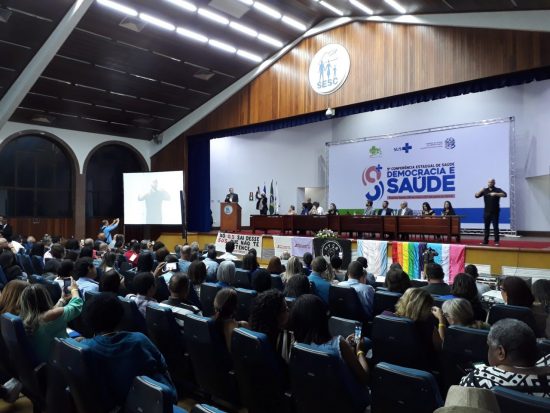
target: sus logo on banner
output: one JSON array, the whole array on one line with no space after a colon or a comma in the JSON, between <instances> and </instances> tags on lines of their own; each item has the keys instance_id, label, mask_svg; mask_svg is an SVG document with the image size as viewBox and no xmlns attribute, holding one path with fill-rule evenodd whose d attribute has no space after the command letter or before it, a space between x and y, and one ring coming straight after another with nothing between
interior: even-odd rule
<instances>
[{"instance_id":1,"label":"sus logo on banner","mask_svg":"<svg viewBox=\"0 0 550 413\"><path fill-rule=\"evenodd\" d=\"M292 237L291 244L292 249L291 252L292 256L302 257L306 252L313 253L313 238L303 237Z\"/></svg>"},{"instance_id":2,"label":"sus logo on banner","mask_svg":"<svg viewBox=\"0 0 550 413\"><path fill-rule=\"evenodd\" d=\"M222 232L218 232L216 243L216 250L220 252L225 252L225 247L226 243L230 241L234 241L235 245L235 249L233 254L240 255L245 255L250 248L255 248L257 252L257 256L261 258L263 237L258 235L250 235L238 234Z\"/></svg>"},{"instance_id":3,"label":"sus logo on banner","mask_svg":"<svg viewBox=\"0 0 550 413\"><path fill-rule=\"evenodd\" d=\"M274 234L273 238L274 248L274 255L278 257L280 257L286 252L287 252L292 255L292 237L288 236L275 236Z\"/></svg>"}]
</instances>

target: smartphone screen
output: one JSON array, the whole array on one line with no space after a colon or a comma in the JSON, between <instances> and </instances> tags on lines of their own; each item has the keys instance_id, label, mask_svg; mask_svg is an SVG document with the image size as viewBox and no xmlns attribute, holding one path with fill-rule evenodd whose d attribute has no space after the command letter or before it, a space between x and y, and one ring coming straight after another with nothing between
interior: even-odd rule
<instances>
[{"instance_id":1,"label":"smartphone screen","mask_svg":"<svg viewBox=\"0 0 550 413\"><path fill-rule=\"evenodd\" d=\"M63 293L66 295L70 294L70 290L71 280L70 278L67 278L63 279Z\"/></svg>"},{"instance_id":2,"label":"smartphone screen","mask_svg":"<svg viewBox=\"0 0 550 413\"><path fill-rule=\"evenodd\" d=\"M165 266L165 271L175 271L177 268L177 263L173 262L175 263L166 263Z\"/></svg>"}]
</instances>

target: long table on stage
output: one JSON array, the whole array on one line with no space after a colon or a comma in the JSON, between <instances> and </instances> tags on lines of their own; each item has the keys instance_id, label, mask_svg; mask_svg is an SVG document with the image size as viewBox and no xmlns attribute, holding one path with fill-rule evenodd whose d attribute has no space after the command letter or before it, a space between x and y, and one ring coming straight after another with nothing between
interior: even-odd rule
<instances>
[{"instance_id":1,"label":"long table on stage","mask_svg":"<svg viewBox=\"0 0 550 413\"><path fill-rule=\"evenodd\" d=\"M460 216L437 217L433 216L424 217L420 216L370 216L348 215L325 215L319 216L311 215L251 215L250 222L252 231L261 230L266 232L270 230L278 230L282 233L290 232L295 235L299 231L317 231L327 228L339 233L349 233L388 234L398 239L403 235L429 235L446 236L449 243L454 236L458 240L460 239Z\"/></svg>"}]
</instances>

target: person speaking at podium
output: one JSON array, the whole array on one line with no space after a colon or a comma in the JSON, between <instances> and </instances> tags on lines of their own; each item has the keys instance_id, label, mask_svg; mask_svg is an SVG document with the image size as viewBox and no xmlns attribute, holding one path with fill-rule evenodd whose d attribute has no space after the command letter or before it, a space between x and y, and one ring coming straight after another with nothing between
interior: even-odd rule
<instances>
[{"instance_id":1,"label":"person speaking at podium","mask_svg":"<svg viewBox=\"0 0 550 413\"><path fill-rule=\"evenodd\" d=\"M238 203L239 201L238 194L234 193L234 189L231 187L230 189L229 187L229 192L226 196L225 198L225 202Z\"/></svg>"}]
</instances>

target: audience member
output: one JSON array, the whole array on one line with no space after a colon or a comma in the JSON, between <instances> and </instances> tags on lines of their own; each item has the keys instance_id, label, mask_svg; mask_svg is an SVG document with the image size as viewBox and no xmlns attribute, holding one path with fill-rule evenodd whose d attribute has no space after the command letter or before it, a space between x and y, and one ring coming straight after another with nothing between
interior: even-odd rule
<instances>
[{"instance_id":1,"label":"audience member","mask_svg":"<svg viewBox=\"0 0 550 413\"><path fill-rule=\"evenodd\" d=\"M441 308L436 306L431 309L434 315L438 320L438 331L441 338L444 342L447 325L456 325L480 329L488 329L491 327L487 323L476 318L470 301L463 298L455 298L444 301Z\"/></svg>"},{"instance_id":2,"label":"audience member","mask_svg":"<svg viewBox=\"0 0 550 413\"><path fill-rule=\"evenodd\" d=\"M285 289L284 293L286 297L298 298L300 296L306 294L310 294L311 290L310 282L307 276L300 274L296 274L287 281L285 285Z\"/></svg>"},{"instance_id":3,"label":"audience member","mask_svg":"<svg viewBox=\"0 0 550 413\"><path fill-rule=\"evenodd\" d=\"M216 282L216 276L219 264L216 260L216 252L215 245L211 244L207 246L207 251L206 258L202 261L206 265L207 273L207 278L206 278L208 282Z\"/></svg>"},{"instance_id":4,"label":"audience member","mask_svg":"<svg viewBox=\"0 0 550 413\"><path fill-rule=\"evenodd\" d=\"M162 276L167 284L168 284L171 278L174 273L179 272L178 259L175 255L169 254L168 253L163 260L165 263L165 267L164 265ZM159 261L159 263L161 262L163 261Z\"/></svg>"},{"instance_id":5,"label":"audience member","mask_svg":"<svg viewBox=\"0 0 550 413\"><path fill-rule=\"evenodd\" d=\"M172 275L169 283L170 297L159 305L169 307L173 312L181 315L192 314L200 314L200 310L188 301L188 297L191 283L189 277L183 273L177 272ZM180 322L180 319L175 320ZM177 323L181 325L184 323Z\"/></svg>"},{"instance_id":6,"label":"audience member","mask_svg":"<svg viewBox=\"0 0 550 413\"><path fill-rule=\"evenodd\" d=\"M230 286L234 284L235 278L235 264L231 261L226 260L226 261L221 262L218 268L217 275L217 281L216 285L220 287L225 288Z\"/></svg>"},{"instance_id":7,"label":"audience member","mask_svg":"<svg viewBox=\"0 0 550 413\"><path fill-rule=\"evenodd\" d=\"M261 293L256 297L252 303L250 311L249 325L252 330L266 334L269 342L271 343L273 349L284 358L288 359L290 341L284 339L282 332L286 327L288 321L289 313L287 305L283 294L277 290L270 290Z\"/></svg>"},{"instance_id":8,"label":"audience member","mask_svg":"<svg viewBox=\"0 0 550 413\"><path fill-rule=\"evenodd\" d=\"M342 265L343 263L342 259L338 256L337 255L333 255L330 259L330 264L332 268L334 276L334 278L338 281L344 281L346 277L346 272L341 270ZM362 270L362 265L361 268Z\"/></svg>"},{"instance_id":9,"label":"audience member","mask_svg":"<svg viewBox=\"0 0 550 413\"><path fill-rule=\"evenodd\" d=\"M477 280L479 276L478 270L476 266L472 264L470 264L465 266L465 268L464 272L472 277L476 283L476 287L478 292L478 296L481 300L481 296L485 293L489 291L490 291L490 286L486 284L477 282Z\"/></svg>"},{"instance_id":10,"label":"audience member","mask_svg":"<svg viewBox=\"0 0 550 413\"><path fill-rule=\"evenodd\" d=\"M37 256L43 258L43 257L45 253L45 248L42 242L36 242L32 244L32 246L29 251L29 256Z\"/></svg>"},{"instance_id":11,"label":"audience member","mask_svg":"<svg viewBox=\"0 0 550 413\"><path fill-rule=\"evenodd\" d=\"M17 263L16 256L12 251L8 249L4 249L0 254L0 266L9 282L14 279L19 278L23 276L23 272L21 268Z\"/></svg>"},{"instance_id":12,"label":"audience member","mask_svg":"<svg viewBox=\"0 0 550 413\"><path fill-rule=\"evenodd\" d=\"M170 256L171 256L169 252L167 248L165 247L164 247L156 250L154 254L155 254L156 261L160 263L161 262L167 262L166 258ZM178 261L174 255L174 259L176 259L174 262L178 262ZM156 243L155 246L157 245Z\"/></svg>"},{"instance_id":13,"label":"audience member","mask_svg":"<svg viewBox=\"0 0 550 413\"><path fill-rule=\"evenodd\" d=\"M318 295L328 306L330 281L327 278L329 277L328 272L328 266L326 261L324 257L316 257L311 264L312 271L308 277L309 280L314 288L313 289L314 294Z\"/></svg>"},{"instance_id":14,"label":"audience member","mask_svg":"<svg viewBox=\"0 0 550 413\"><path fill-rule=\"evenodd\" d=\"M54 305L46 288L40 284L30 284L25 288L21 294L20 301L21 310L20 315L27 334L29 337L37 357L40 362L48 362L53 348L55 338L67 338L67 324L80 315L83 306L83 302L79 295L78 288L74 279L69 289L70 293L70 299L67 303L66 298L62 298Z\"/></svg>"},{"instance_id":15,"label":"audience member","mask_svg":"<svg viewBox=\"0 0 550 413\"><path fill-rule=\"evenodd\" d=\"M153 255L149 252L147 252L141 251L137 261L137 268L136 266L137 273L144 272L153 272L154 264L154 260Z\"/></svg>"},{"instance_id":16,"label":"audience member","mask_svg":"<svg viewBox=\"0 0 550 413\"><path fill-rule=\"evenodd\" d=\"M299 258L295 256L291 256L287 262L285 271L282 275L282 279L285 284L294 276L298 275L303 274L303 266Z\"/></svg>"},{"instance_id":17,"label":"audience member","mask_svg":"<svg viewBox=\"0 0 550 413\"><path fill-rule=\"evenodd\" d=\"M309 252L305 252L302 258L304 270L305 270L304 274L308 276L311 271L311 266L313 259L313 255Z\"/></svg>"},{"instance_id":18,"label":"audience member","mask_svg":"<svg viewBox=\"0 0 550 413\"><path fill-rule=\"evenodd\" d=\"M506 276L501 285L501 294L503 299L506 304L511 305L527 307L531 308L534 302L534 298L526 281L520 277L514 276Z\"/></svg>"},{"instance_id":19,"label":"audience member","mask_svg":"<svg viewBox=\"0 0 550 413\"><path fill-rule=\"evenodd\" d=\"M348 267L348 280L339 283L338 286L345 286L353 288L356 292L363 309L367 318L369 319L373 318L374 297L374 287L365 284L365 275L361 263L357 261L353 261Z\"/></svg>"},{"instance_id":20,"label":"audience member","mask_svg":"<svg viewBox=\"0 0 550 413\"><path fill-rule=\"evenodd\" d=\"M216 295L214 302L214 309L215 313L213 317L215 325L224 338L228 352L231 348L231 339L234 328L241 327L249 328L248 322L244 321L237 321L235 318L235 314L237 306L237 294L235 290L231 288L222 288Z\"/></svg>"},{"instance_id":21,"label":"audience member","mask_svg":"<svg viewBox=\"0 0 550 413\"><path fill-rule=\"evenodd\" d=\"M446 398L444 407L437 408L433 413L501 413L501 411L496 396L491 390L471 387L465 387L457 385L454 385L450 387Z\"/></svg>"},{"instance_id":22,"label":"audience member","mask_svg":"<svg viewBox=\"0 0 550 413\"><path fill-rule=\"evenodd\" d=\"M140 245L138 241L137 240L133 240L130 245L130 247L127 252L124 253L124 256L127 260L132 266L132 267L136 267L137 265L138 260L140 251Z\"/></svg>"},{"instance_id":23,"label":"audience member","mask_svg":"<svg viewBox=\"0 0 550 413\"><path fill-rule=\"evenodd\" d=\"M219 257L220 259L227 260L238 260L238 257L233 254L233 252L235 248L235 242L233 241L228 241L225 246L225 248L226 252Z\"/></svg>"},{"instance_id":24,"label":"audience member","mask_svg":"<svg viewBox=\"0 0 550 413\"><path fill-rule=\"evenodd\" d=\"M59 270L60 270L61 266L61 261L49 259L44 265L43 273L42 276L47 279L49 280L53 280L57 278ZM74 268L74 263L73 266Z\"/></svg>"},{"instance_id":25,"label":"audience member","mask_svg":"<svg viewBox=\"0 0 550 413\"><path fill-rule=\"evenodd\" d=\"M486 311L482 307L481 303L478 297L478 290L474 278L466 273L460 273L455 276L452 284L451 293L454 297L463 298L469 301L474 312L474 320L485 320L487 316Z\"/></svg>"},{"instance_id":26,"label":"audience member","mask_svg":"<svg viewBox=\"0 0 550 413\"><path fill-rule=\"evenodd\" d=\"M285 270L285 266L282 266L280 258L276 256L273 256L270 260L267 267L267 271L271 274L281 275Z\"/></svg>"},{"instance_id":27,"label":"audience member","mask_svg":"<svg viewBox=\"0 0 550 413\"><path fill-rule=\"evenodd\" d=\"M251 288L259 293L261 293L270 289L271 289L271 278L272 276L269 271L265 269L259 268L252 274L251 281Z\"/></svg>"},{"instance_id":28,"label":"audience member","mask_svg":"<svg viewBox=\"0 0 550 413\"><path fill-rule=\"evenodd\" d=\"M397 292L402 294L408 289L412 287L412 284L408 275L404 271L400 269L395 268L389 270L386 275L384 284L389 292Z\"/></svg>"},{"instance_id":29,"label":"audience member","mask_svg":"<svg viewBox=\"0 0 550 413\"><path fill-rule=\"evenodd\" d=\"M7 283L4 287L1 293L0 298L0 314L9 313L16 315L19 315L21 306L20 297L24 289L29 285L27 282L20 280L12 280ZM0 336L0 340L2 339Z\"/></svg>"},{"instance_id":30,"label":"audience member","mask_svg":"<svg viewBox=\"0 0 550 413\"><path fill-rule=\"evenodd\" d=\"M181 249L180 254L181 258L179 260L178 266L180 272L187 273L189 267L191 263L191 247L188 245L184 245Z\"/></svg>"},{"instance_id":31,"label":"audience member","mask_svg":"<svg viewBox=\"0 0 550 413\"><path fill-rule=\"evenodd\" d=\"M408 318L414 321L419 331L419 336L422 341L424 349L432 350L434 353L441 349L441 339L437 327L436 329L437 320L432 313L432 309L434 301L431 295L425 290L421 288L408 288L396 304L396 308L395 315Z\"/></svg>"},{"instance_id":32,"label":"audience member","mask_svg":"<svg viewBox=\"0 0 550 413\"><path fill-rule=\"evenodd\" d=\"M535 334L531 328L523 322L515 319L503 319L492 325L488 337L488 356L489 366L478 367L462 378L460 385L468 387L474 387L490 389L496 386L511 387L522 392L541 397L550 397L550 353L538 360L538 353Z\"/></svg>"},{"instance_id":33,"label":"audience member","mask_svg":"<svg viewBox=\"0 0 550 413\"><path fill-rule=\"evenodd\" d=\"M193 261L188 268L188 276L192 285L198 296L200 296L200 291L202 283L205 282L207 275L207 270L205 265L203 261Z\"/></svg>"},{"instance_id":34,"label":"audience member","mask_svg":"<svg viewBox=\"0 0 550 413\"><path fill-rule=\"evenodd\" d=\"M376 278L373 274L368 272L367 270L368 266L368 262L366 258L361 256L360 256L355 260L357 261L361 264L365 273L365 282L370 285L374 288L376 285Z\"/></svg>"},{"instance_id":35,"label":"audience member","mask_svg":"<svg viewBox=\"0 0 550 413\"><path fill-rule=\"evenodd\" d=\"M243 256L242 263L242 269L250 272L251 273L255 271L255 270L259 268L259 265L255 254L249 252Z\"/></svg>"},{"instance_id":36,"label":"audience member","mask_svg":"<svg viewBox=\"0 0 550 413\"><path fill-rule=\"evenodd\" d=\"M100 281L99 286L99 292L109 292L118 295L120 294L121 282L123 285L123 281L121 275L114 269L110 269L104 273Z\"/></svg>"},{"instance_id":37,"label":"audience member","mask_svg":"<svg viewBox=\"0 0 550 413\"><path fill-rule=\"evenodd\" d=\"M332 337L329 332L328 323L329 317L326 304L318 297L307 293L296 299L291 309L289 321L289 329L293 331L296 342L306 344L317 350L329 353L338 358L344 371L342 373L348 375L352 378L349 382L351 393L357 398L353 401L358 407L357 411L363 411L369 403L368 391L366 387L368 375L368 367L365 355L364 341L360 339L359 343L355 343L350 336L347 340L340 336Z\"/></svg>"},{"instance_id":38,"label":"audience member","mask_svg":"<svg viewBox=\"0 0 550 413\"><path fill-rule=\"evenodd\" d=\"M90 385L101 386L103 399L109 411L118 411L124 404L129 390L136 376L145 375L165 385L169 389L173 404L177 402L177 395L168 372L168 368L163 356L151 341L143 333L118 331L116 329L124 315L123 306L114 294L106 293L98 296L87 305L83 315L86 323L91 329L94 334L93 338L83 340L82 344L88 347L91 353L92 362L97 367L96 371L99 376L97 382L90 383Z\"/></svg>"},{"instance_id":39,"label":"audience member","mask_svg":"<svg viewBox=\"0 0 550 413\"><path fill-rule=\"evenodd\" d=\"M421 287L430 294L435 295L451 295L451 290L449 285L444 282L444 274L443 269L440 264L434 263L429 263L426 267L426 273L428 281L428 285Z\"/></svg>"},{"instance_id":40,"label":"audience member","mask_svg":"<svg viewBox=\"0 0 550 413\"><path fill-rule=\"evenodd\" d=\"M84 258L79 258L74 265L74 275L78 289L82 292L83 296L87 291L94 292L99 292L99 284L96 280L97 274L96 269L91 258L86 257Z\"/></svg>"},{"instance_id":41,"label":"audience member","mask_svg":"<svg viewBox=\"0 0 550 413\"><path fill-rule=\"evenodd\" d=\"M550 338L550 280L544 279L537 279L532 285L532 292L535 301L531 307L534 315L537 327L537 337L543 337Z\"/></svg>"},{"instance_id":42,"label":"audience member","mask_svg":"<svg viewBox=\"0 0 550 413\"><path fill-rule=\"evenodd\" d=\"M115 269L116 255L115 253L111 252L105 252L107 253L103 254L101 264L99 265L99 269L104 273L113 269Z\"/></svg>"},{"instance_id":43,"label":"audience member","mask_svg":"<svg viewBox=\"0 0 550 413\"><path fill-rule=\"evenodd\" d=\"M141 314L145 317L147 305L152 302L153 303L157 302L154 297L156 293L156 287L155 276L149 272L141 272L136 275L133 281L133 285L136 292L135 294L129 294L125 297L135 302Z\"/></svg>"}]
</instances>

